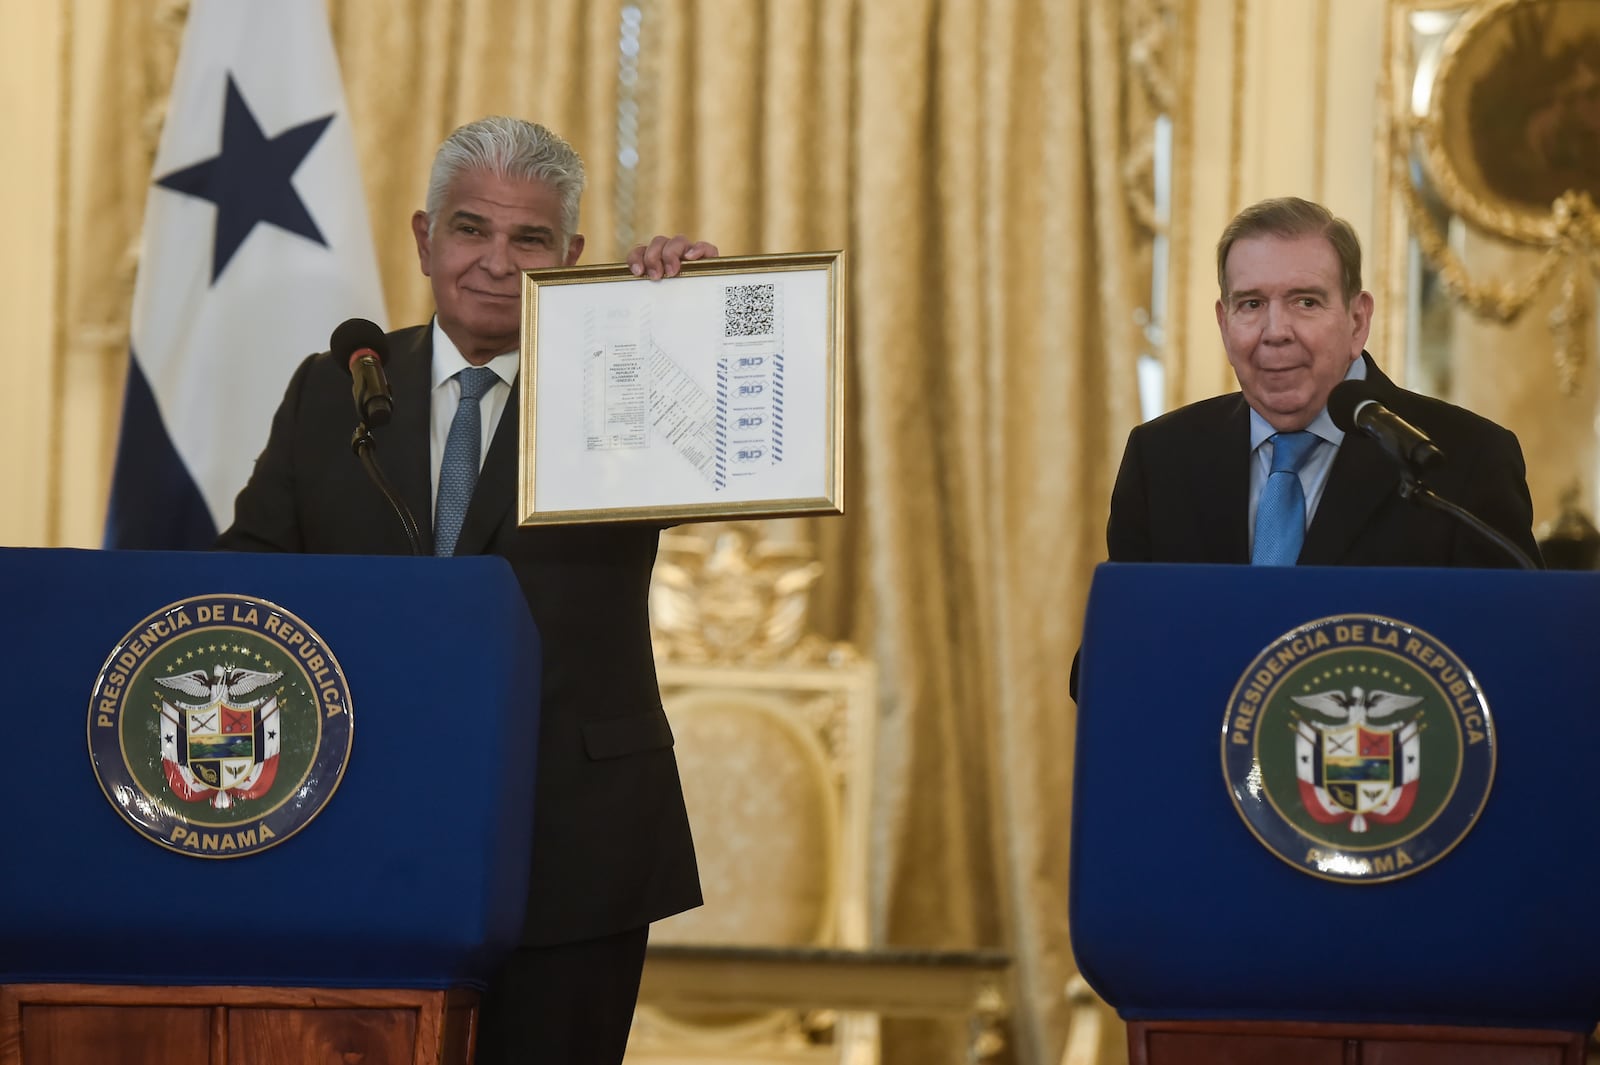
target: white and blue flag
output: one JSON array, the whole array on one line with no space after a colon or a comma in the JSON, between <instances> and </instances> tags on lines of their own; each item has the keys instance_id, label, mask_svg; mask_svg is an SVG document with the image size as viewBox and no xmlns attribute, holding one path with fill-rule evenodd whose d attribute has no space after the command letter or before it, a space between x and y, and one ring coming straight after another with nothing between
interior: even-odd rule
<instances>
[{"instance_id":1,"label":"white and blue flag","mask_svg":"<svg viewBox=\"0 0 1600 1065\"><path fill-rule=\"evenodd\" d=\"M273 411L295 366L306 354L326 348L333 328L351 316L384 322L383 300L349 117L322 0L193 0L147 200L131 328L131 361L106 528L107 548L204 548L231 521L232 503L266 440Z\"/></svg>"}]
</instances>

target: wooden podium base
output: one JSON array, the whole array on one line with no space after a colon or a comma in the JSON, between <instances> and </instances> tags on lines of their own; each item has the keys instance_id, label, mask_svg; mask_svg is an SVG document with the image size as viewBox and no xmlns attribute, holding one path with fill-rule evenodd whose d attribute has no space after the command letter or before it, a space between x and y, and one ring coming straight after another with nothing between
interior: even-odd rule
<instances>
[{"instance_id":1,"label":"wooden podium base","mask_svg":"<svg viewBox=\"0 0 1600 1065\"><path fill-rule=\"evenodd\" d=\"M466 990L439 991L246 987L147 987L52 984L0 984L0 1065L347 1065L470 1065L475 1048L478 993Z\"/></svg>"},{"instance_id":2,"label":"wooden podium base","mask_svg":"<svg viewBox=\"0 0 1600 1065\"><path fill-rule=\"evenodd\" d=\"M1150 1021L1128 1023L1129 1065L1348 1065L1583 1065L1587 1034L1537 1029L1486 1029L1461 1027L1263 1022Z\"/></svg>"}]
</instances>

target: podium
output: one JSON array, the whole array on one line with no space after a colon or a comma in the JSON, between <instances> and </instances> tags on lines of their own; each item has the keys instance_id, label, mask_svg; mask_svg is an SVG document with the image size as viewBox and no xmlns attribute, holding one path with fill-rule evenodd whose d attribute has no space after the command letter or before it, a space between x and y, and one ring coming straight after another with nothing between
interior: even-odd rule
<instances>
[{"instance_id":1,"label":"podium","mask_svg":"<svg viewBox=\"0 0 1600 1065\"><path fill-rule=\"evenodd\" d=\"M467 1062L474 1046L477 990L519 940L528 885L540 675L537 633L510 567L501 558L428 559L0 549L0 659L7 695L0 713L0 810L0 1065L106 1061L165 1065L321 1061ZM176 790L144 793L165 776Z\"/></svg>"},{"instance_id":2,"label":"podium","mask_svg":"<svg viewBox=\"0 0 1600 1065\"><path fill-rule=\"evenodd\" d=\"M1082 974L1128 1024L1131 1063L1280 1062L1578 1064L1600 1014L1600 919L1593 894L1600 839L1590 783L1600 751L1600 717L1592 645L1600 626L1600 573L1105 564L1094 575L1081 654L1070 892L1071 937ZM1376 803L1349 799L1345 777L1364 779ZM1366 645L1341 658L1338 624L1348 640L1360 624ZM1334 748L1354 739L1362 756L1345 759ZM1330 702L1327 691L1365 707L1358 713ZM1294 842L1307 832L1333 844Z\"/></svg>"}]
</instances>

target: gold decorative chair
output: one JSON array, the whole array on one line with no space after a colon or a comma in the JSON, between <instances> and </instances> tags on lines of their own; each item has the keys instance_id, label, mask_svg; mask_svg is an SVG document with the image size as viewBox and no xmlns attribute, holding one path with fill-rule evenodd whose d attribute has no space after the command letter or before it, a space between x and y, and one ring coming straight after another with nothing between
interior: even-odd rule
<instances>
[{"instance_id":1,"label":"gold decorative chair","mask_svg":"<svg viewBox=\"0 0 1600 1065\"><path fill-rule=\"evenodd\" d=\"M653 1001L651 969L662 953L720 952L729 982L740 982L740 957L795 958L835 948L858 950L869 947L868 860L876 680L874 668L847 646L804 633L807 596L821 569L804 547L767 541L755 523L735 523L664 534L650 598L662 699L673 729L705 894L704 907L656 924L627 1059L633 1065L722 1062L875 1064L878 1054L876 1013L813 1008L802 995L793 1009L718 1009L715 996L694 1003Z\"/></svg>"}]
</instances>

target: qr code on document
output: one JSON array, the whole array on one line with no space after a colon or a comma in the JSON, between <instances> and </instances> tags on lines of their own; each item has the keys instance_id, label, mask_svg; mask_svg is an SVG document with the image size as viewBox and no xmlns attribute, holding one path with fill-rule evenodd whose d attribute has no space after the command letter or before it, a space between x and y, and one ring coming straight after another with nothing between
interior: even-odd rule
<instances>
[{"instance_id":1,"label":"qr code on document","mask_svg":"<svg viewBox=\"0 0 1600 1065\"><path fill-rule=\"evenodd\" d=\"M725 290L725 337L739 337L768 335L774 332L775 284L730 285Z\"/></svg>"}]
</instances>

